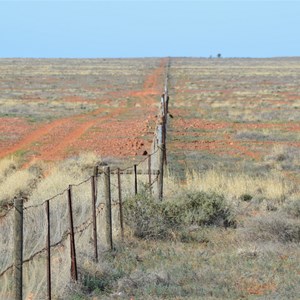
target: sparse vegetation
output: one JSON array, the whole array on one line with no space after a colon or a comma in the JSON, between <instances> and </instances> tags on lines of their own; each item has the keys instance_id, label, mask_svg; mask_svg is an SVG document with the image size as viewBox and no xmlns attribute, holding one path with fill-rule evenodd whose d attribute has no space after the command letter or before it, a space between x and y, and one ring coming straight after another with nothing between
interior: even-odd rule
<instances>
[{"instance_id":1,"label":"sparse vegetation","mask_svg":"<svg viewBox=\"0 0 300 300\"><path fill-rule=\"evenodd\" d=\"M173 58L171 66L170 89L170 110L174 118L168 120L168 172L165 178L164 199L160 203L144 187L148 179L140 177L137 197L132 196L133 176L122 175L122 187L124 192L125 240L121 242L118 222L116 176L112 176L113 196L114 250L107 252L104 229L104 213L99 209L99 263L94 262L90 228L75 235L78 254L79 280L76 284L69 281L70 265L68 232L69 228L66 192L59 195L51 202L51 242L55 243L63 237L64 241L52 250L54 299L216 299L298 299L300 292L300 252L300 214L299 105L299 58L262 60L252 59L219 59ZM0 147L4 150L17 143L16 156L0 160L0 214L5 214L15 196L25 195L29 198L26 206L36 205L92 175L94 164L101 163L118 166L121 162L132 166L130 160L116 159L120 155L136 156L152 134L155 118L145 120L144 104L152 112L156 113L161 71L159 60L53 60L51 65L45 60L37 60L30 64L21 60L0 60L0 68L6 75L1 82L0 117L5 123L1 128ZM24 258L45 247L45 208L41 206L25 210ZM45 265L42 253L24 268L27 299L45 299ZM75 227L85 223L91 216L91 185L89 180L79 186L73 186ZM5 269L11 262L13 219L9 213L4 219L0 219L0 270ZM0 298L6 299L11 290L10 271L0 281ZM89 148L106 153L105 158L93 153L77 156L77 151ZM55 140L54 149L64 142L64 136L73 136L57 154L49 145ZM49 153L46 161L41 163L39 153ZM102 196L102 176L97 183ZM139 130L132 125L144 121ZM33 131L36 135L34 139L27 138ZM13 92L11 81L18 87ZM107 136L112 137L113 143L108 143ZM63 136L58 133L64 128ZM55 160L70 157L60 161Z\"/></svg>"}]
</instances>

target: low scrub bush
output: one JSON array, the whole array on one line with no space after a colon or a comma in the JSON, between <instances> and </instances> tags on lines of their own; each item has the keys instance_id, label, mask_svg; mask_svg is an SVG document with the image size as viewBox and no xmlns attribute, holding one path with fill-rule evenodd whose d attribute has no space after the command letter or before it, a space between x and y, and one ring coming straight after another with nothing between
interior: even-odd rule
<instances>
[{"instance_id":1,"label":"low scrub bush","mask_svg":"<svg viewBox=\"0 0 300 300\"><path fill-rule=\"evenodd\" d=\"M134 197L128 198L124 204L124 211L126 223L132 228L136 237L143 238L165 238L168 234L168 227L165 221L161 212L161 204L156 202L150 195L145 192L142 192Z\"/></svg>"},{"instance_id":2,"label":"low scrub bush","mask_svg":"<svg viewBox=\"0 0 300 300\"><path fill-rule=\"evenodd\" d=\"M151 197L145 192L127 200L124 205L125 217L126 222L133 230L135 236L142 238L164 238L169 237L174 230L186 231L186 228L193 225L201 226L205 225L224 226L226 227L235 225L234 217L223 196L215 193L195 192L191 192L174 199L162 202L158 202Z\"/></svg>"},{"instance_id":3,"label":"low scrub bush","mask_svg":"<svg viewBox=\"0 0 300 300\"><path fill-rule=\"evenodd\" d=\"M296 199L298 200L291 200L285 204L285 206L283 208L284 211L289 215L293 217L298 218L300 217L300 199Z\"/></svg>"},{"instance_id":4,"label":"low scrub bush","mask_svg":"<svg viewBox=\"0 0 300 300\"><path fill-rule=\"evenodd\" d=\"M247 240L254 241L260 241L264 242L267 241L287 243L289 242L300 243L300 221L295 219L291 219L288 215L282 212L274 212L263 216L254 217L246 221L244 225L244 228L241 229L242 237Z\"/></svg>"},{"instance_id":5,"label":"low scrub bush","mask_svg":"<svg viewBox=\"0 0 300 300\"><path fill-rule=\"evenodd\" d=\"M226 203L224 196L211 192L202 192L190 192L173 200L162 203L164 217L172 224L185 225L209 225L224 226L226 227L234 224L233 215L230 208Z\"/></svg>"}]
</instances>

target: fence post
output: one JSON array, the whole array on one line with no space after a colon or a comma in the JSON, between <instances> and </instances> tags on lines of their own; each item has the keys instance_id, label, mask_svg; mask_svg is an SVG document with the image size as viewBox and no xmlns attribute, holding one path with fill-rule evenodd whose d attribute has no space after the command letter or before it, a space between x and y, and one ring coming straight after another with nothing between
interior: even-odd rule
<instances>
[{"instance_id":1,"label":"fence post","mask_svg":"<svg viewBox=\"0 0 300 300\"><path fill-rule=\"evenodd\" d=\"M111 203L111 197L110 178L110 167L106 166L108 167L104 167L105 185L105 191L106 211L106 235L107 243L111 251L113 248L112 227L112 215L111 208L112 210Z\"/></svg>"},{"instance_id":2,"label":"fence post","mask_svg":"<svg viewBox=\"0 0 300 300\"><path fill-rule=\"evenodd\" d=\"M138 192L138 188L137 173L137 166L138 165L134 164L134 188L135 194L136 196Z\"/></svg>"},{"instance_id":3,"label":"fence post","mask_svg":"<svg viewBox=\"0 0 300 300\"><path fill-rule=\"evenodd\" d=\"M76 254L75 244L74 229L73 221L72 202L72 194L71 190L72 186L70 185L69 184L68 193L68 204L69 212L70 232L70 240L71 260L71 278L75 281L79 280L78 279L77 269Z\"/></svg>"},{"instance_id":4,"label":"fence post","mask_svg":"<svg viewBox=\"0 0 300 300\"><path fill-rule=\"evenodd\" d=\"M158 156L158 164L159 169L158 180L158 200L160 200L160 202L163 198L163 185L164 167L164 153L163 134L163 126L161 123L158 127L158 149L159 147Z\"/></svg>"},{"instance_id":5,"label":"fence post","mask_svg":"<svg viewBox=\"0 0 300 300\"><path fill-rule=\"evenodd\" d=\"M92 199L92 213L93 227L93 231L94 249L94 257L96 262L98 262L98 253L97 236L97 232L96 213L96 197L97 193L96 189L97 189L96 183L96 179L98 174L98 169L97 165L94 169L94 174L91 178Z\"/></svg>"},{"instance_id":6,"label":"fence post","mask_svg":"<svg viewBox=\"0 0 300 300\"><path fill-rule=\"evenodd\" d=\"M149 192L151 196L152 194L152 183L151 170L152 172L151 167L151 155L148 155L148 169L149 185Z\"/></svg>"},{"instance_id":7,"label":"fence post","mask_svg":"<svg viewBox=\"0 0 300 300\"><path fill-rule=\"evenodd\" d=\"M47 253L47 286L48 300L51 300L51 249L50 230L50 207L49 200L47 200L45 204L46 204L46 209L47 227L47 239L46 243Z\"/></svg>"},{"instance_id":8,"label":"fence post","mask_svg":"<svg viewBox=\"0 0 300 300\"><path fill-rule=\"evenodd\" d=\"M122 197L121 180L120 171L119 167L117 171L118 179L118 188L119 206L120 222L121 234L121 238L123 242L124 240L124 231L123 214L123 208Z\"/></svg>"},{"instance_id":9,"label":"fence post","mask_svg":"<svg viewBox=\"0 0 300 300\"><path fill-rule=\"evenodd\" d=\"M15 291L15 299L18 300L22 300L23 292L22 294L23 276L23 265L22 267L23 259L23 199L21 198L19 199L15 199L14 202L15 210L14 223L14 269Z\"/></svg>"},{"instance_id":10,"label":"fence post","mask_svg":"<svg viewBox=\"0 0 300 300\"><path fill-rule=\"evenodd\" d=\"M167 127L167 123L168 107L168 103L169 101L168 90L166 86L166 91L164 95L164 107L163 124L163 134L164 152L164 162L166 166L167 164L167 154L166 141Z\"/></svg>"}]
</instances>

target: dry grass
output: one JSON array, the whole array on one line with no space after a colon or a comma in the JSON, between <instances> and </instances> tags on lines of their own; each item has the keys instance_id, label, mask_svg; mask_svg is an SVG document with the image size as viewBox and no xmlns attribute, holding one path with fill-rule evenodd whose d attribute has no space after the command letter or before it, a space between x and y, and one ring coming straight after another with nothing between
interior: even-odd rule
<instances>
[{"instance_id":1,"label":"dry grass","mask_svg":"<svg viewBox=\"0 0 300 300\"><path fill-rule=\"evenodd\" d=\"M222 193L228 202L249 205L241 196L245 194L259 195L275 203L278 208L276 212L263 210L259 201L254 210L248 210L248 214L241 210L234 211L239 219L237 229L214 226L189 226L179 232L176 226L164 240L137 239L133 235L134 229L126 227L125 244L121 244L118 230L114 231L116 249L111 253L104 253L106 245L103 220L105 215L100 211L98 224L100 240L98 245L101 253L99 264L92 263L93 247L91 238L92 232L90 228L75 236L76 242L80 280L77 285L70 284L70 264L68 239L52 250L52 268L54 299L111 299L115 297L134 297L138 299L161 299L165 298L188 299L233 299L258 296L284 298L287 294L291 299L299 292L296 287L298 267L299 256L295 249L298 238L298 222L291 213L292 203L296 203L292 198L298 195L289 185L277 189L282 179L275 174L268 178L256 178L245 174L232 176L214 170L201 174L192 173L187 176L187 181L183 186L170 176L166 177L167 200L172 202L190 192L200 191ZM45 198L66 188L69 183L78 183L85 176L89 176L93 165L101 159L90 154L80 158L66 161L52 169L46 178L38 183L26 206L35 205L43 202ZM28 257L45 246L46 223L44 205L36 208L25 210L25 230L24 234L25 248L24 258ZM45 255L41 254L32 261L24 266L25 296L43 300L46 292L45 277ZM51 243L59 241L68 231L68 217L67 196L65 192L50 202L51 216ZM75 227L85 222L91 217L91 187L89 181L81 185L72 187ZM8 237L12 232L12 220L10 216L2 225L3 233L0 240L1 270L12 262L12 257L4 250L12 246ZM1 279L1 297L11 293L10 272ZM123 190L128 194L133 192L134 176L122 175ZM113 200L117 201L116 176L112 176ZM114 227L118 229L118 212L114 210ZM103 176L98 179L98 191L103 191ZM290 198L283 205L280 201L283 193ZM104 201L102 193L98 195L97 205ZM257 208L261 215L256 217L251 216ZM283 224L280 217L289 216ZM291 264L290 256L294 256L294 265ZM279 267L285 272L276 272ZM143 187L140 181L139 190Z\"/></svg>"},{"instance_id":2,"label":"dry grass","mask_svg":"<svg viewBox=\"0 0 300 300\"><path fill-rule=\"evenodd\" d=\"M101 162L101 158L92 153L87 153L74 158L66 160L51 167L40 164L46 176L40 179L28 193L28 200L24 205L29 208L24 210L24 259L28 258L45 247L46 233L47 226L44 201L55 196L50 202L51 234L51 245L63 240L60 244L52 249L52 277L53 295L55 299L59 298L63 299L66 292L69 288L70 276L70 254L68 234L69 230L69 214L66 189L72 184L74 226L79 230L86 227L84 231L75 235L79 269L91 264L93 253L91 218L92 214L91 195L91 182L89 178L93 173L93 167ZM30 262L24 264L24 297L32 297L36 299L44 299L46 291L45 260L45 253L41 253ZM0 269L3 270L13 263L12 253L5 249L13 249L13 240L9 237L13 236L13 214L11 213L1 222L0 255ZM98 226L99 234L98 247L100 254L107 249L105 234L105 223L104 214L105 210L104 189L104 176L100 174L97 181L98 193L96 206L98 207ZM34 163L29 169L16 171L5 180L2 185L17 181L16 176L24 186L10 186L13 196L19 191L25 192L29 179L36 178L29 172L35 167ZM4 276L0 278L0 299L5 298L12 293L11 272ZM123 197L134 193L134 175L121 175ZM113 212L114 238L120 238L118 211L118 207L114 205ZM113 203L118 202L117 176L113 174L111 178ZM141 182L147 180L148 176L140 176L139 188L143 188ZM3 166L11 166L8 160Z\"/></svg>"},{"instance_id":3,"label":"dry grass","mask_svg":"<svg viewBox=\"0 0 300 300\"><path fill-rule=\"evenodd\" d=\"M242 173L227 173L223 171L214 170L210 170L201 174L194 171L187 174L186 179L186 183L180 185L180 183L171 177L167 178L166 183L166 193L169 195L175 194L183 189L190 190L204 191L206 192L211 191L225 195L228 199L237 200L243 198L243 195L247 194L255 198L270 200L275 204L277 204L287 199L295 199L300 196L300 191L297 184L287 180L278 172L273 172L267 176L253 176Z\"/></svg>"},{"instance_id":4,"label":"dry grass","mask_svg":"<svg viewBox=\"0 0 300 300\"><path fill-rule=\"evenodd\" d=\"M199 139L213 140L207 133L213 133L213 139L231 138L235 147L237 142L261 154L261 161L255 161L248 157L236 159L221 154L221 150L228 150L230 143L223 144L226 149L217 149L215 156L194 156L195 168L180 181L169 175L165 179L165 201L177 205L178 196L183 204L187 194L197 192L214 192L218 195L223 195L237 221L235 227L224 228L222 224L185 226L171 228L164 240L134 237L134 228L126 227L124 244L120 242L117 206L114 206L113 216L115 251L107 252L104 229L104 209L98 212L100 262L93 262L92 231L90 227L75 236L80 277L79 284L70 284L70 252L67 234L69 226L66 191L51 201L51 242L55 243L65 236L66 240L51 250L54 299L107 299L120 298L131 299L298 299L300 293L299 218L299 184L285 173L299 171L299 147L284 147L275 143L273 150L269 143L261 144L255 142L264 142L266 138L276 141L297 140L297 130L291 135L285 130L270 129L260 130L259 125L271 123L282 124L289 121L297 123L299 119L297 108L299 103L289 95L299 95L298 59L274 60L217 60L175 59L171 72L172 100L177 111L174 119L184 116L209 120L216 123L226 120L229 128L208 129L205 136L198 135ZM72 60L63 72L60 68L62 61L54 61L52 67L40 61L35 64L34 75L47 73L52 81L45 91L42 87L46 82L41 79L34 84L48 104L57 110L73 107L60 107L56 93L62 93L62 86L66 85L62 96L72 96L75 86L77 94L93 101L109 95L110 90L135 89L141 86L142 63L136 60L128 70L128 61L117 60L109 63L104 61L94 67L95 61L86 60L89 69ZM48 175L35 183L26 206L43 204L44 200L66 189L70 183L78 183L92 175L92 166L101 159L89 154L80 158L66 161L49 169L41 167ZM44 247L46 227L44 205L25 210L25 258ZM41 254L24 267L25 298L45 299L45 255ZM75 226L79 226L91 218L91 186L89 181L72 188ZM13 218L11 213L1 223L0 247L0 269L4 269L12 263L12 239ZM8 160L0 163L0 186L16 174L30 176L18 171L19 164ZM11 273L7 273L0 281L0 298L7 299L12 289ZM122 175L124 196L132 194L134 179L132 175ZM153 227L161 226L157 210L153 210L146 215ZM95 89L100 72L103 79L115 83L110 87ZM103 176L99 176L97 206L103 203ZM117 201L116 176L112 176L113 202ZM175 149L182 152L181 159L187 161L193 156L184 149ZM195 171L205 158L210 164L199 172ZM182 138L182 142L195 141L195 135ZM8 80L17 75L8 67ZM226 170L217 163L223 161L231 166ZM147 180L140 176L139 192ZM30 75L33 71L25 68L25 76ZM122 96L118 95L113 105L117 105ZM188 220L193 220L193 214L187 211ZM25 96L31 91L23 87ZM254 131L252 126L256 122L258 126ZM85 76L84 89L81 75ZM244 158L246 167L241 169ZM19 67L24 61L18 61ZM8 100L11 95L4 95ZM174 159L176 166L180 163Z\"/></svg>"},{"instance_id":5,"label":"dry grass","mask_svg":"<svg viewBox=\"0 0 300 300\"><path fill-rule=\"evenodd\" d=\"M14 158L6 158L0 161L0 188L1 192L0 201L0 213L6 208L12 205L14 197L17 197L22 195L25 196L29 194L35 186L38 180L39 176L39 172L36 168L32 169L19 169L19 161Z\"/></svg>"},{"instance_id":6,"label":"dry grass","mask_svg":"<svg viewBox=\"0 0 300 300\"><path fill-rule=\"evenodd\" d=\"M7 157L9 158L5 158L1 160L0 161L0 182L4 181L10 173L14 172L18 167L19 165L19 161L14 157Z\"/></svg>"}]
</instances>

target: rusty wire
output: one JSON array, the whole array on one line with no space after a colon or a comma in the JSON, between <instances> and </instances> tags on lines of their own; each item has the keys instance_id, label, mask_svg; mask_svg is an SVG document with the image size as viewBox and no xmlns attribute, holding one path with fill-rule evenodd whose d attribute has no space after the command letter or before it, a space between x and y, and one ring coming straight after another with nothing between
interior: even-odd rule
<instances>
[{"instance_id":1,"label":"rusty wire","mask_svg":"<svg viewBox=\"0 0 300 300\"><path fill-rule=\"evenodd\" d=\"M38 204L25 207L24 206L24 210L28 210L29 209L38 207L43 205L48 201L50 201L58 197L63 195L64 193L68 191L68 188L65 189L61 192L55 195L50 198L49 198ZM71 186L77 187L89 181L92 177L91 175L90 177L76 184L72 184L68 185Z\"/></svg>"},{"instance_id":2,"label":"rusty wire","mask_svg":"<svg viewBox=\"0 0 300 300\"><path fill-rule=\"evenodd\" d=\"M58 196L62 196L68 189L66 189L61 192L55 195L50 198L49 198L38 204L29 206L28 207L24 207L24 211L25 210L33 208L39 207L43 205L48 201L50 201L58 197Z\"/></svg>"},{"instance_id":3,"label":"rusty wire","mask_svg":"<svg viewBox=\"0 0 300 300\"><path fill-rule=\"evenodd\" d=\"M79 186L89 181L92 177L91 175L90 177L85 180L82 181L82 182L75 184L70 184L70 186L78 187Z\"/></svg>"},{"instance_id":4,"label":"rusty wire","mask_svg":"<svg viewBox=\"0 0 300 300\"><path fill-rule=\"evenodd\" d=\"M89 218L89 219L85 221L81 224L75 227L75 234L82 233L90 226L93 222L92 218ZM26 263L32 260L38 255L46 251L48 247L44 247L33 254L31 255L27 258L23 260L23 263ZM67 238L70 234L70 233L69 229L67 232L63 234L61 239L57 242L53 244L51 244L50 248L53 248L63 243ZM100 214L104 207L102 206L106 205L104 203L100 203L97 208L97 212L96 216L98 216ZM0 277L4 276L6 272L7 272L14 267L14 264L13 264L9 266L6 269L0 273Z\"/></svg>"},{"instance_id":5,"label":"rusty wire","mask_svg":"<svg viewBox=\"0 0 300 300\"><path fill-rule=\"evenodd\" d=\"M130 166L122 169L118 168L111 169L110 173L118 170L122 172L133 168L134 165L139 166L148 159L153 156L160 150L164 150L159 145L155 145L156 150L137 163ZM38 204L25 207L24 206L24 210L26 210L39 207L43 205L48 201L54 200L56 198L63 195L67 190L68 192L69 187L61 192L49 198ZM84 232L93 222L92 218L89 218L81 224L75 227L75 233L79 234ZM24 263L28 262L34 259L38 255L46 251L48 247L44 247L44 248L36 252L22 262ZM68 230L67 234L63 234L62 238L57 242L49 246L53 248L63 243L67 238L70 234L70 231ZM105 203L99 203L97 210L98 210L96 216L98 216L103 210L105 206ZM90 177L76 184L71 184L68 186L79 186L89 181L92 177L91 175ZM11 269L15 266L10 264L5 270L0 273L0 278ZM6 217L14 208L14 205L7 210L5 214L0 217L1 220ZM148 185L147 189L151 189L151 188L158 179L159 175L158 173L155 178L150 185ZM166 68L166 80L168 80L169 63ZM96 178L100 175L105 173L104 169L103 171L97 171ZM116 201L112 203L113 206L120 205L120 201ZM112 185L116 187L116 185ZM100 165L95 165L98 166Z\"/></svg>"},{"instance_id":6,"label":"rusty wire","mask_svg":"<svg viewBox=\"0 0 300 300\"><path fill-rule=\"evenodd\" d=\"M14 208L14 205L13 205L8 209L6 210L5 214L4 214L0 216L0 220L4 219Z\"/></svg>"}]
</instances>

